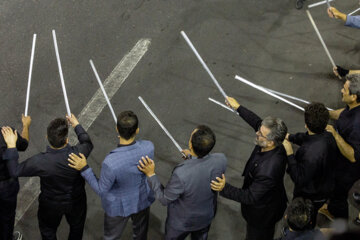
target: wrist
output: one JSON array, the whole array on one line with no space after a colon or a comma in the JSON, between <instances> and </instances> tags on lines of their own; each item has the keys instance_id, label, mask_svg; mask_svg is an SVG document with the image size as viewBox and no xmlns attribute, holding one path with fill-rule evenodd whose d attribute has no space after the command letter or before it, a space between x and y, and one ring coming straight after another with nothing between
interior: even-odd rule
<instances>
[{"instance_id":1,"label":"wrist","mask_svg":"<svg viewBox=\"0 0 360 240\"><path fill-rule=\"evenodd\" d=\"M8 149L12 148L16 148L16 144L8 144L7 147Z\"/></svg>"},{"instance_id":2,"label":"wrist","mask_svg":"<svg viewBox=\"0 0 360 240\"><path fill-rule=\"evenodd\" d=\"M149 173L145 175L150 178L151 177L157 174L154 173L156 172L151 172L153 173Z\"/></svg>"}]
</instances>

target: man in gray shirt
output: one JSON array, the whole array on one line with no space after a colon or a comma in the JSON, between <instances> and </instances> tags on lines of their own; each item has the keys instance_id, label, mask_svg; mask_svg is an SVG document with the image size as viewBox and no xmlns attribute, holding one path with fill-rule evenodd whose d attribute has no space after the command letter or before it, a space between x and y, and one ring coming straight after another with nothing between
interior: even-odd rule
<instances>
[{"instance_id":1,"label":"man in gray shirt","mask_svg":"<svg viewBox=\"0 0 360 240\"><path fill-rule=\"evenodd\" d=\"M175 240L185 239L190 233L193 240L199 239L207 239L207 237L211 222L215 215L217 200L217 193L211 190L210 185L211 181L225 173L227 160L224 154L220 153L209 154L216 142L215 135L209 127L201 125L197 127L192 133L189 142L189 149L182 151L189 157L184 162L176 166L166 187L161 184L155 172L155 166L154 161L147 156L142 158L139 162L139 170L143 172L148 178L149 185L155 193L156 198L164 205L168 205L168 212L165 230L165 240L177 239Z\"/></svg>"}]
</instances>

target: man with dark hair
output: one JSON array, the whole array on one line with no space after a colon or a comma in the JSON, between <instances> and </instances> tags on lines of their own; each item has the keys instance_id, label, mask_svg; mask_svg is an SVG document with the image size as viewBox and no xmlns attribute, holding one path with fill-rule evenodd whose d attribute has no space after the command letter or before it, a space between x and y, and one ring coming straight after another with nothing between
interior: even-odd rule
<instances>
[{"instance_id":1,"label":"man with dark hair","mask_svg":"<svg viewBox=\"0 0 360 240\"><path fill-rule=\"evenodd\" d=\"M13 237L16 208L17 202L17 196L19 189L19 183L17 178L11 177L9 173L7 168L6 161L3 161L3 153L6 151L7 147L6 143L2 134L0 134L0 240L17 240L23 238L19 232L15 232ZM21 134L18 138L15 145L18 151L24 151L28 148L29 134L29 127L31 123L31 117L22 115L22 121L23 129Z\"/></svg>"},{"instance_id":2,"label":"man with dark hair","mask_svg":"<svg viewBox=\"0 0 360 240\"><path fill-rule=\"evenodd\" d=\"M246 240L272 240L274 234L276 222L281 219L286 208L287 198L283 181L287 160L285 149L282 144L287 132L287 128L285 124L281 119L272 117L267 117L263 120L254 113L239 104L234 98L228 97L225 102L232 108L238 112L239 116L245 120L256 132L255 147L246 165L243 173L244 179L244 183L242 188L235 187L226 182L225 176L218 178L218 182L212 181L211 186L214 191L219 191L221 196L241 203L242 214L247 222L247 227Z\"/></svg>"},{"instance_id":3,"label":"man with dark hair","mask_svg":"<svg viewBox=\"0 0 360 240\"><path fill-rule=\"evenodd\" d=\"M139 132L137 116L131 111L124 111L119 114L117 120L117 129L119 136L119 140L118 147L109 153L102 164L102 167L99 180L97 179L93 171L87 164L86 158L80 154L80 157L74 154L70 156L69 162L69 166L77 170L81 171L81 174L89 184L94 191L101 197L103 207L105 212L104 223L104 240L119 239L121 236L130 217L133 223L133 239L138 240L146 240L148 228L150 210L150 206L155 200L153 194L146 181L146 176L137 170L137 166L138 160L145 155L152 157L154 156L154 146L152 142L143 140L139 140L135 141L136 136Z\"/></svg>"},{"instance_id":4,"label":"man with dark hair","mask_svg":"<svg viewBox=\"0 0 360 240\"><path fill-rule=\"evenodd\" d=\"M47 137L50 144L47 148L46 151L33 156L19 164L18 159L19 157L15 145L17 134L7 127L2 127L2 132L8 148L5 152L3 156L7 163L10 176L15 177L24 177L39 176L41 191L39 198L38 221L41 234L43 240L52 240L56 239L56 232L64 214L70 227L69 240L77 240L82 239L87 207L86 200L85 183L79 172L69 167L67 159L70 153L82 153L88 157L93 148L92 142L87 134L73 114L70 116L66 116L67 120L63 118L58 118L51 121L47 129ZM77 135L79 142L75 147L68 144L68 122L72 125Z\"/></svg>"},{"instance_id":5,"label":"man with dark hair","mask_svg":"<svg viewBox=\"0 0 360 240\"><path fill-rule=\"evenodd\" d=\"M315 228L317 212L324 203L329 199L334 187L334 180L335 163L339 153L335 140L331 133L325 131L329 118L329 113L325 106L321 103L311 103L305 107L305 123L306 133L288 134L286 138L291 142L300 146L294 157L292 146L288 141L284 141L284 145L288 156L288 167L287 171L295 185L293 196L294 198L301 197L309 199L313 202L314 208L311 226Z\"/></svg>"},{"instance_id":6,"label":"man with dark hair","mask_svg":"<svg viewBox=\"0 0 360 240\"><path fill-rule=\"evenodd\" d=\"M147 156L142 158L139 162L139 170L146 174L149 183L154 192L156 197L164 206L168 206L168 211L165 229L165 240L184 240L190 233L193 240L206 240L211 222L215 215L217 202L217 193L213 192L209 185L210 181L220 176L225 172L227 160L224 154L220 153L209 154L214 146L216 141L215 135L209 127L202 125L196 128L192 133L189 142L189 149L182 151L189 158L182 163L176 166L166 187L163 186L155 173L155 165L153 160Z\"/></svg>"},{"instance_id":7,"label":"man with dark hair","mask_svg":"<svg viewBox=\"0 0 360 240\"><path fill-rule=\"evenodd\" d=\"M312 222L312 217L315 210L311 200L305 199L301 198L295 198L288 207L286 211L285 217L284 217L287 223L288 227L284 229L282 237L276 240L318 240L323 239L323 235L319 230L315 230L311 228Z\"/></svg>"},{"instance_id":8,"label":"man with dark hair","mask_svg":"<svg viewBox=\"0 0 360 240\"><path fill-rule=\"evenodd\" d=\"M347 200L348 192L356 180L360 179L360 98L360 74L353 74L351 75L347 75L345 83L341 91L342 95L342 101L347 104L346 108L330 111L330 118L337 120L335 127L328 125L326 129L334 136L337 145L341 153L338 158L336 163L335 182L335 187L333 195L330 200L329 204L318 211L331 219L336 218L343 218L348 219L349 215L348 210L348 202Z\"/></svg>"}]
</instances>

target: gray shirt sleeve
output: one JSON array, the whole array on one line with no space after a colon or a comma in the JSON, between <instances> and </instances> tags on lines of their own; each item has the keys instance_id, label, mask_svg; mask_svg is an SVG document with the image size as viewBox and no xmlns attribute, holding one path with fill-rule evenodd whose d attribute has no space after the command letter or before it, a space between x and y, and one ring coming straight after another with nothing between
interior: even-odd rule
<instances>
[{"instance_id":1,"label":"gray shirt sleeve","mask_svg":"<svg viewBox=\"0 0 360 240\"><path fill-rule=\"evenodd\" d=\"M163 206L167 205L172 202L178 199L184 191L184 189L183 185L178 176L174 173L173 173L170 180L169 181L165 188L164 187L159 180L157 176L158 175L154 175L149 178L148 177L148 182L153 191L154 191L156 199L160 201Z\"/></svg>"}]
</instances>

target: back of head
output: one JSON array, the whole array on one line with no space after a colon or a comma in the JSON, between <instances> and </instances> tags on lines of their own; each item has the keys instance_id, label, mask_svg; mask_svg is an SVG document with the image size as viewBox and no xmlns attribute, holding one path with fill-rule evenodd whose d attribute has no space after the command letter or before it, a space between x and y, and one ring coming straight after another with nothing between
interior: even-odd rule
<instances>
[{"instance_id":1,"label":"back of head","mask_svg":"<svg viewBox=\"0 0 360 240\"><path fill-rule=\"evenodd\" d=\"M329 119L329 112L324 105L325 104L319 103L311 103L305 107L305 112L304 116L305 118L305 122L309 130L314 133L319 134L317 133L322 133L325 129L328 123Z\"/></svg>"},{"instance_id":2,"label":"back of head","mask_svg":"<svg viewBox=\"0 0 360 240\"><path fill-rule=\"evenodd\" d=\"M64 118L55 118L57 119L52 120L48 126L47 129L47 137L49 142L51 146L55 148L59 148L65 145L67 140L68 130L68 124L66 119Z\"/></svg>"},{"instance_id":3,"label":"back of head","mask_svg":"<svg viewBox=\"0 0 360 240\"><path fill-rule=\"evenodd\" d=\"M346 76L346 80L349 81L349 91L350 95L356 95L357 97L357 103L360 103L360 74L349 74Z\"/></svg>"},{"instance_id":4,"label":"back of head","mask_svg":"<svg viewBox=\"0 0 360 240\"><path fill-rule=\"evenodd\" d=\"M198 157L201 158L208 154L213 148L215 144L216 140L215 134L213 132L210 128L204 125L201 125L196 128L197 130L193 134L191 140L191 142L193 150Z\"/></svg>"},{"instance_id":5,"label":"back of head","mask_svg":"<svg viewBox=\"0 0 360 240\"><path fill-rule=\"evenodd\" d=\"M286 136L287 132L287 127L283 121L279 118L277 118L269 116L263 119L262 124L264 126L270 130L266 137L267 139L274 142L275 146L281 146Z\"/></svg>"},{"instance_id":6,"label":"back of head","mask_svg":"<svg viewBox=\"0 0 360 240\"><path fill-rule=\"evenodd\" d=\"M309 200L305 200L302 198L295 198L288 207L287 210L287 222L290 228L295 231L302 231L307 230L311 222L311 219L314 209L312 202Z\"/></svg>"},{"instance_id":7,"label":"back of head","mask_svg":"<svg viewBox=\"0 0 360 240\"><path fill-rule=\"evenodd\" d=\"M131 111L124 111L120 113L117 118L117 129L121 138L128 140L135 135L136 131L138 127L138 119L136 115Z\"/></svg>"}]
</instances>

